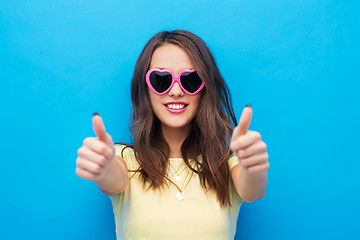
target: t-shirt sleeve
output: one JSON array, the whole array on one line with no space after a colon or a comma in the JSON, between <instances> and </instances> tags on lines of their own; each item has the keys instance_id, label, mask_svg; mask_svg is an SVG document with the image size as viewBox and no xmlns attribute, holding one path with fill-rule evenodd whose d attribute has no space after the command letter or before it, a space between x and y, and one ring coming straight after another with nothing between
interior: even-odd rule
<instances>
[{"instance_id":1,"label":"t-shirt sleeve","mask_svg":"<svg viewBox=\"0 0 360 240\"><path fill-rule=\"evenodd\" d=\"M229 167L230 170L239 163L237 156L234 154L232 155L231 156L228 161Z\"/></svg>"},{"instance_id":2,"label":"t-shirt sleeve","mask_svg":"<svg viewBox=\"0 0 360 240\"><path fill-rule=\"evenodd\" d=\"M230 185L229 190L230 201L232 206L231 209L231 214L235 216L236 214L236 217L238 213L241 205L243 203L243 199L242 199L237 195L234 184L232 178L233 177L230 177L229 182ZM234 153L229 159L228 161L229 167L230 172L232 168L238 164L239 164L239 161L236 155Z\"/></svg>"},{"instance_id":3,"label":"t-shirt sleeve","mask_svg":"<svg viewBox=\"0 0 360 240\"><path fill-rule=\"evenodd\" d=\"M120 157L125 161L127 168L127 169L131 169L131 159L129 155L130 153L128 148L126 148L126 145L120 144L116 144L114 145L115 149L115 155L119 156ZM117 207L122 204L119 204L119 202L121 202L123 197L123 193L117 193L119 194L111 195L108 197L111 199L114 209L114 211L117 211Z\"/></svg>"},{"instance_id":4,"label":"t-shirt sleeve","mask_svg":"<svg viewBox=\"0 0 360 240\"><path fill-rule=\"evenodd\" d=\"M131 159L129 155L130 154L128 150L129 150L126 145L120 144L116 144L114 145L115 149L115 154L120 157L124 160L126 164L128 169L131 169Z\"/></svg>"}]
</instances>

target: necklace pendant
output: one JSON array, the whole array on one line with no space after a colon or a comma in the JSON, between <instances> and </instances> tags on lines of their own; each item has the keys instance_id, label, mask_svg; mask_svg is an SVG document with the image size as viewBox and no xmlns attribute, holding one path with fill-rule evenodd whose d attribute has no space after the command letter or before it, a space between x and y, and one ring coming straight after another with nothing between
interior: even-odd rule
<instances>
[{"instance_id":1,"label":"necklace pendant","mask_svg":"<svg viewBox=\"0 0 360 240\"><path fill-rule=\"evenodd\" d=\"M186 195L182 192L178 192L176 196L176 198L180 201L184 200L185 196Z\"/></svg>"},{"instance_id":2,"label":"necklace pendant","mask_svg":"<svg viewBox=\"0 0 360 240\"><path fill-rule=\"evenodd\" d=\"M181 182L181 176L177 175L176 177L175 175L175 181L179 182L180 180Z\"/></svg>"}]
</instances>

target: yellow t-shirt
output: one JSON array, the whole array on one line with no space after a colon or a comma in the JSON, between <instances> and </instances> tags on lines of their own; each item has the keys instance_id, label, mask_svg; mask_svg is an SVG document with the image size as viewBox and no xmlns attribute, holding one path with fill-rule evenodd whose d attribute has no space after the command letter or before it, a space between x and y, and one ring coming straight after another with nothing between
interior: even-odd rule
<instances>
[{"instance_id":1,"label":"yellow t-shirt","mask_svg":"<svg viewBox=\"0 0 360 240\"><path fill-rule=\"evenodd\" d=\"M142 183L139 179L137 173L131 178L125 191L114 195L110 196L112 202L115 220L117 239L136 240L150 239L163 240L205 239L210 240L233 239L236 231L236 223L240 207L243 201L236 193L231 178L229 181L230 186L229 189L231 207L221 207L214 191L204 191L200 183L198 175L187 169L183 170L186 165L181 158L170 158L170 164L174 167L169 170L173 174L175 171L180 174L181 180L177 181L169 175L170 179L182 189L185 195L184 199L180 201L175 197L179 191L173 184L169 184L169 188L165 188L161 190L148 190L144 189ZM125 148L123 157L129 170L134 170L138 169L139 165L135 158L133 149ZM229 159L229 165L230 169L239 163L235 155ZM115 147L117 155L121 156L121 152L124 146L116 144ZM133 175L133 172L129 172L129 177Z\"/></svg>"}]
</instances>

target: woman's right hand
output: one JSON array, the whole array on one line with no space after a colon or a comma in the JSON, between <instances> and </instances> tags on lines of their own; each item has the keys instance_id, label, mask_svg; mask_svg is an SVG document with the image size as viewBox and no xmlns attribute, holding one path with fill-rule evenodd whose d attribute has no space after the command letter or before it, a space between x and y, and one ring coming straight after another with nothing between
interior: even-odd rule
<instances>
[{"instance_id":1,"label":"woman's right hand","mask_svg":"<svg viewBox=\"0 0 360 240\"><path fill-rule=\"evenodd\" d=\"M76 174L80 177L84 179L93 180L97 180L101 179L105 176L108 171L112 161L115 155L115 150L113 142L111 136L105 131L105 127L101 117L95 113L92 119L93 127L95 133L97 137L88 137L84 139L83 144L78 150L78 156L76 160Z\"/></svg>"}]
</instances>

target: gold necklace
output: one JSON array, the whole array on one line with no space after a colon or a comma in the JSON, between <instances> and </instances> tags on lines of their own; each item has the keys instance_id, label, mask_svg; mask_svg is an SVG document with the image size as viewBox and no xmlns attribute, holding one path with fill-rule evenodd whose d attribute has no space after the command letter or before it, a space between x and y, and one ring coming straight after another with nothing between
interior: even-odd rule
<instances>
[{"instance_id":1,"label":"gold necklace","mask_svg":"<svg viewBox=\"0 0 360 240\"><path fill-rule=\"evenodd\" d=\"M174 178L176 182L177 180L177 182L181 181L182 177L180 176L183 171L188 167L186 166L178 173L175 168L174 168L170 162L169 163L170 167L173 169L176 175ZM172 175L170 170L169 173L169 174L173 176L173 173Z\"/></svg>"},{"instance_id":2,"label":"gold necklace","mask_svg":"<svg viewBox=\"0 0 360 240\"><path fill-rule=\"evenodd\" d=\"M176 198L180 201L184 200L185 199L185 195L184 191L185 189L188 185L191 179L194 172L192 171L191 171L192 173L186 184L185 186L185 184L186 180L189 175L190 171L189 170L184 180L184 182L181 188L180 188L175 184L179 191L176 195Z\"/></svg>"},{"instance_id":3,"label":"gold necklace","mask_svg":"<svg viewBox=\"0 0 360 240\"><path fill-rule=\"evenodd\" d=\"M176 198L180 201L184 200L185 199L185 195L184 191L185 189L188 185L192 177L194 172L192 171L191 171L192 173L190 177L187 182L188 183L186 183L186 179L188 178L190 172L189 170L184 180L183 184L181 188L175 183L170 179L166 177L171 183L175 185L175 187L180 191L176 194ZM180 173L186 169L188 167L186 166ZM170 166L172 165L169 162ZM175 171L175 172L177 171L173 168ZM185 182L186 184L185 186Z\"/></svg>"}]
</instances>

